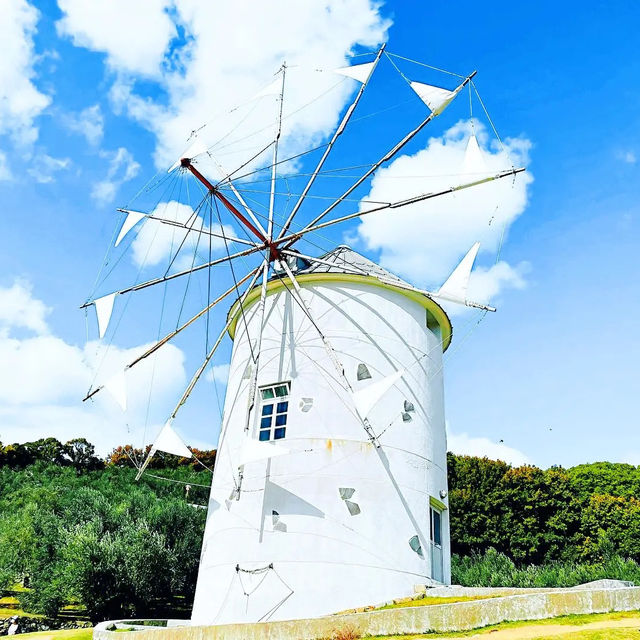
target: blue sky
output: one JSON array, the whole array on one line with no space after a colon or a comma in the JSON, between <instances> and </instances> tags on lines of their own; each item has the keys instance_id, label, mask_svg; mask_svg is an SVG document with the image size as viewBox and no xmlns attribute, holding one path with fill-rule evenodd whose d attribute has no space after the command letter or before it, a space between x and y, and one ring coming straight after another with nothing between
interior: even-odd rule
<instances>
[{"instance_id":1,"label":"blue sky","mask_svg":"<svg viewBox=\"0 0 640 640\"><path fill-rule=\"evenodd\" d=\"M456 340L479 315L455 315L456 334L446 365L447 414L451 449L549 465L609 459L640 463L637 410L639 343L634 324L640 308L637 250L639 238L640 93L634 80L640 68L634 38L640 10L635 3L536 3L534 8L500 1L487 6L462 1L454 9L421 3L321 0L302 10L296 3L276 2L255 11L245 1L229 6L155 0L142 8L119 2L9 0L0 24L7 51L0 63L0 347L4 363L0 377L0 440L8 443L52 433L62 438L84 435L106 449L129 437L137 444L151 439L201 358L206 340L204 326L179 341L133 382L139 396L124 417L108 398L89 405L79 402L90 383L112 373L141 344L151 342L175 324L182 290L168 289L161 323L162 292L116 307L107 356L97 342L94 314L77 310L83 300L158 274L166 262L140 268L131 255L150 250L134 233L109 257L112 276L93 287L104 256L122 219L117 206L154 206L157 191L134 200L139 189L183 151L190 129L209 122L201 136L217 134L225 124L212 116L240 103L271 81L283 57L291 66L290 94L294 105L328 90L313 108L287 120L283 153L294 154L325 141L358 86L350 80L335 86L328 73L296 77L297 69L338 67L387 41L390 52L462 74L478 69L476 85L511 154L526 162L532 181L508 187L497 215L508 228L500 254L501 270L491 270L497 254L496 226L489 228L493 191L443 207L454 216L462 206L465 223L419 226L430 210L417 210L390 236L382 221L330 232L316 243L326 249L347 239L353 246L420 286L437 286L479 233L485 241L478 263L477 295L490 291L498 312L487 316L464 341ZM370 162L425 115L425 108L384 58L359 107L372 117L358 120L337 150L334 168ZM426 183L398 179L441 161L442 148L454 157L467 142L469 110L466 92L403 151L405 159L389 168L385 178L354 192L357 198L384 199L400 183L410 197ZM177 425L186 440L215 445L219 420L216 396L224 390L205 379ZM454 88L456 79L395 58L398 67L412 79ZM478 136L488 159L502 160L488 123L474 97ZM243 144L236 133L235 145L219 146L222 162L236 163L259 146L259 138ZM275 105L268 101L257 112L248 106L243 127L259 123ZM184 315L206 300L201 280L189 292ZM311 154L288 168L291 173L308 171L318 155ZM336 195L344 180L325 181L318 193ZM280 188L300 189L303 180L292 178ZM150 378L156 394L147 412ZM349 213L357 203L347 201L339 211ZM210 338L223 311L211 321ZM215 363L222 367L228 345ZM225 272L219 286L232 282Z\"/></svg>"}]
</instances>

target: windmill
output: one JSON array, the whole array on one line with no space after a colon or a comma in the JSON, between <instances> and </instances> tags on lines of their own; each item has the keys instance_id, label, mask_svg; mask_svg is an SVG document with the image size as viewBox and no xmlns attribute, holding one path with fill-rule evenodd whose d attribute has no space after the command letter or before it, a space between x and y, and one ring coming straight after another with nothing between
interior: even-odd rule
<instances>
[{"instance_id":1,"label":"windmill","mask_svg":"<svg viewBox=\"0 0 640 640\"><path fill-rule=\"evenodd\" d=\"M208 279L206 304L138 355L126 368L89 391L86 400L106 388L124 409L128 372L206 317L208 323L213 310L228 305L202 360L138 470L140 478L157 450L189 458L192 454L173 427L174 421L228 337L233 341L216 465L214 469L192 623L206 624L308 617L379 602L413 592L413 585L450 583L449 538L442 370L442 356L452 339L452 324L440 300L494 312L492 307L467 300L467 284L479 246L476 242L438 292L416 288L344 244L320 253L306 248L327 231L370 215L390 215L404 207L519 174L525 169L512 167L493 173L466 174L448 187L427 193L414 193L394 202L361 203L356 212L350 196L393 159L473 81L474 71L450 90L406 79L426 110L420 122L393 144L340 192L308 208L318 184L330 171L326 164L352 121L383 56L396 65L383 45L369 61L336 70L355 84L356 92L328 141L312 150L316 156L297 195L280 208L279 187L287 179L280 171L295 159L281 155L287 68L284 64L274 81L254 99L275 98L275 125L257 151L228 173L200 132L167 173L200 188L196 205L185 219L123 206L124 219L114 246L144 225L166 225L184 236L171 264L190 237L209 242L208 258L197 264L198 243L191 264L85 302L96 307L100 338L104 337L117 298L205 273ZM230 269L232 283L212 295L210 285L221 269ZM256 174L267 187L263 204L254 203ZM212 256L213 241L224 245L224 255ZM217 175L214 179L205 169L207 162ZM475 137L468 145L474 153Z\"/></svg>"}]
</instances>

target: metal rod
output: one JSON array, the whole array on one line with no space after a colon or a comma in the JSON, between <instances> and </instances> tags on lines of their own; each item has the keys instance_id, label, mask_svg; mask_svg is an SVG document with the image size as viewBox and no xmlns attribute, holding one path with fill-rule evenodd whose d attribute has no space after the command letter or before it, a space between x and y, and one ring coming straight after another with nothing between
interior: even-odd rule
<instances>
[{"instance_id":1,"label":"metal rod","mask_svg":"<svg viewBox=\"0 0 640 640\"><path fill-rule=\"evenodd\" d=\"M507 170L486 178L448 188L440 191L417 196L404 200L391 203L386 203L366 210L351 214L312 226L308 226L299 231L280 238L273 242L276 244L287 243L285 248L288 248L297 240L308 233L337 224L344 221L361 217L365 215L389 208L398 208L458 191L523 172L527 169L522 167L520 168Z\"/></svg>"},{"instance_id":2,"label":"metal rod","mask_svg":"<svg viewBox=\"0 0 640 640\"><path fill-rule=\"evenodd\" d=\"M382 165L393 157L429 123L433 119L438 115L432 111L427 118L411 131L368 170L348 189L328 207L322 212L308 225L303 230L317 224L323 218L339 204L343 200L347 197ZM477 72L475 71L468 75L455 91L456 95L465 86L470 82Z\"/></svg>"},{"instance_id":3,"label":"metal rod","mask_svg":"<svg viewBox=\"0 0 640 640\"><path fill-rule=\"evenodd\" d=\"M227 240L227 241L250 246L259 246L254 241L242 239L223 234L213 232L202 229L197 229L192 226L167 219L161 218L157 216L149 215L145 214L145 219L148 219L161 222L161 223L183 229L189 231ZM130 213L129 209L118 208L117 211L119 212Z\"/></svg>"},{"instance_id":4,"label":"metal rod","mask_svg":"<svg viewBox=\"0 0 640 640\"><path fill-rule=\"evenodd\" d=\"M177 273L150 280L113 293L118 294L123 294L136 291L180 277L190 274L197 271L241 257L250 255L265 248L264 246L256 246L215 260ZM83 304L80 308L85 308L94 303L91 301Z\"/></svg>"},{"instance_id":5,"label":"metal rod","mask_svg":"<svg viewBox=\"0 0 640 640\"><path fill-rule=\"evenodd\" d=\"M267 242L265 235L256 228L224 195L214 187L205 176L196 169L188 158L183 158L181 161L182 166L188 169L215 197L219 199L222 203L240 222L263 242Z\"/></svg>"},{"instance_id":6,"label":"metal rod","mask_svg":"<svg viewBox=\"0 0 640 640\"><path fill-rule=\"evenodd\" d=\"M335 143L346 127L349 120L361 98L372 74L376 67L386 47L385 42L378 51L371 71L365 82L361 84L360 88L354 100L343 117L326 148L324 153L317 165L281 230L278 237L284 236L288 230L290 225L312 186L317 176L321 170Z\"/></svg>"}]
</instances>

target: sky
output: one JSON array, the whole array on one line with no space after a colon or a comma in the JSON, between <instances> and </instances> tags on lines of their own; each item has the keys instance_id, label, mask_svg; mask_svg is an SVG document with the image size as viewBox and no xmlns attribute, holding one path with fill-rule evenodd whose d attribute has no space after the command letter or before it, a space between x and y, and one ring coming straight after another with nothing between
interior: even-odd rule
<instances>
[{"instance_id":1,"label":"sky","mask_svg":"<svg viewBox=\"0 0 640 640\"><path fill-rule=\"evenodd\" d=\"M315 255L345 242L417 286L437 289L474 242L482 242L468 296L499 308L488 314L451 307L455 341L445 357L445 394L450 450L544 466L610 460L640 464L638 411L640 343L636 328L640 305L640 270L636 264L640 234L640 92L634 80L640 70L635 39L640 8L635 2L456 3L455 8L414 1L333 0L214 3L165 0L132 3L121 0L4 0L0 21L3 54L0 58L0 441L6 443L53 435L63 440L84 435L104 452L126 441L138 446L154 438L224 323L225 305L130 371L127 411L102 392L86 403L81 398L234 282L227 266L210 282L205 274L116 299L112 323L100 341L93 308L78 309L87 300L226 254L225 241L191 234L184 241L175 228L146 221L113 246L124 216L116 209L129 207L182 223L196 215L203 230L221 234L216 210L197 210L201 194L193 178L167 170L194 140L212 150L197 165L212 178L236 170L242 190L263 216L268 207L269 163L279 106L280 66L286 61L284 113L275 204L277 225L282 223L360 84L332 70L371 61L383 41L391 55L382 57L353 116L292 228L310 220L429 112L406 80L452 89L474 69L477 92L466 90L379 172L350 195L331 215L364 210L370 201L397 200L464 181L466 150L472 133L480 144L483 172L524 165L526 174L463 192L326 230L298 247ZM215 447L230 346L226 340L175 425L190 445ZM224 234L239 236L239 228L222 216ZM240 276L258 265L248 257L237 269Z\"/></svg>"}]
</instances>

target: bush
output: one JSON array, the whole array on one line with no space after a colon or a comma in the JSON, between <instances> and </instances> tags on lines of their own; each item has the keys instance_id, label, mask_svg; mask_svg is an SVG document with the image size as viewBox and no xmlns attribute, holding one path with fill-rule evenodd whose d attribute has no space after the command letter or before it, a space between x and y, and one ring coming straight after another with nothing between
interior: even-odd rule
<instances>
[{"instance_id":1,"label":"bush","mask_svg":"<svg viewBox=\"0 0 640 640\"><path fill-rule=\"evenodd\" d=\"M640 565L631 559L625 559L618 555L612 555L599 562L590 563L567 561L553 561L540 565L530 565L519 567L506 555L491 548L482 554L473 553L469 556L452 555L452 583L472 587L521 587L534 588L571 587L591 581L608 578L631 581L640 584Z\"/></svg>"}]
</instances>

